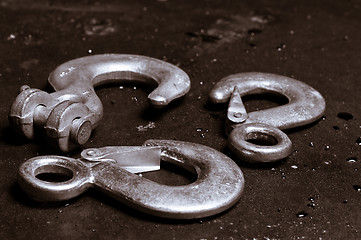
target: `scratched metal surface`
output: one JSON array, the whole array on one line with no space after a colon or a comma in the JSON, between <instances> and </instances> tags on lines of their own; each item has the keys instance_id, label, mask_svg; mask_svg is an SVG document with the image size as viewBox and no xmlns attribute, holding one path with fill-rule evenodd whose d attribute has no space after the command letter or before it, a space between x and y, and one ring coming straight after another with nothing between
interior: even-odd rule
<instances>
[{"instance_id":1,"label":"scratched metal surface","mask_svg":"<svg viewBox=\"0 0 361 240\"><path fill-rule=\"evenodd\" d=\"M254 0L250 1L185 1L177 3L171 0L145 1L76 1L18 1L2 0L0 4L0 87L1 91L0 112L0 150L2 157L0 164L0 239L7 239L220 239L350 239L361 238L361 181L359 175L361 168L360 80L361 24L359 1L291 1ZM193 89L181 100L160 111L149 110L146 96L151 90L139 87L114 85L100 88L96 91L104 103L105 117L84 148L112 145L141 145L147 138L175 139L200 143L227 153L224 126L226 106L215 106L208 103L207 94L218 80L230 74L249 71L269 72L296 78L316 88L326 99L327 107L324 118L316 123L287 132L294 145L294 153L280 163L259 167L246 165L236 160L245 174L246 186L242 198L232 209L213 217L189 221L166 220L139 213L94 190L90 191L73 200L56 204L39 204L28 199L16 184L17 169L23 161L37 155L55 153L41 141L28 141L17 138L8 127L7 114L22 84L49 91L46 80L49 73L61 63L79 57L103 53L125 53L145 55L165 60L178 65L190 75ZM186 184L193 178L181 172L173 173L169 168L155 173L148 173L143 176L165 184ZM248 97L246 103L248 111L277 106L283 99ZM79 151L68 156L79 157Z\"/></svg>"}]
</instances>

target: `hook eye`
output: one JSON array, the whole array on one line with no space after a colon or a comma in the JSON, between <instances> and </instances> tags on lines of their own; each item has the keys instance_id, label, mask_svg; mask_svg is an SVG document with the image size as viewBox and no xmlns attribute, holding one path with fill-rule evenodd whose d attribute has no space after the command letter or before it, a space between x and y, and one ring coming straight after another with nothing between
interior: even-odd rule
<instances>
[{"instance_id":1,"label":"hook eye","mask_svg":"<svg viewBox=\"0 0 361 240\"><path fill-rule=\"evenodd\" d=\"M73 177L73 172L69 169L56 165L46 165L35 169L35 170L34 174L37 179L48 182L65 182L71 180Z\"/></svg>"},{"instance_id":2,"label":"hook eye","mask_svg":"<svg viewBox=\"0 0 361 240\"><path fill-rule=\"evenodd\" d=\"M253 163L266 162L274 162L284 158L291 154L292 150L292 143L286 134L279 129L275 127L269 125L257 123L252 123L250 124L245 124L239 125L231 132L229 136L228 147L242 160Z\"/></svg>"},{"instance_id":3,"label":"hook eye","mask_svg":"<svg viewBox=\"0 0 361 240\"><path fill-rule=\"evenodd\" d=\"M86 190L90 182L90 173L87 167L77 160L70 158L58 156L42 156L33 158L23 163L19 168L18 181L19 184L22 189L33 198L42 201L53 201L66 200L77 196Z\"/></svg>"}]
</instances>

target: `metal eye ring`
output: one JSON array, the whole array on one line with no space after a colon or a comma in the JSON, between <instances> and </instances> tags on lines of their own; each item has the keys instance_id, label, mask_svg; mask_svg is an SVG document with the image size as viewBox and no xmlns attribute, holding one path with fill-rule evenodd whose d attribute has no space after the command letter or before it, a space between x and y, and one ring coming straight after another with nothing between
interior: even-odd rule
<instances>
[{"instance_id":1,"label":"metal eye ring","mask_svg":"<svg viewBox=\"0 0 361 240\"><path fill-rule=\"evenodd\" d=\"M288 156L292 151L292 143L286 134L279 129L270 125L263 124L259 123L251 123L249 124L243 124L238 126L230 133L229 138L228 147L242 160L253 163L266 162L274 162L284 158ZM252 143L252 139L253 140L261 142L265 142L267 144L258 144Z\"/></svg>"}]
</instances>

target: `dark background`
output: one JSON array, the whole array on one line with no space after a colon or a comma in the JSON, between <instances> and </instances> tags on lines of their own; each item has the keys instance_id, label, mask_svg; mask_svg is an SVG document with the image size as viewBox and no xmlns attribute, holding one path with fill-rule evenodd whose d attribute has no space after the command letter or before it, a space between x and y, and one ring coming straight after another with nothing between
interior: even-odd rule
<instances>
[{"instance_id":1,"label":"dark background","mask_svg":"<svg viewBox=\"0 0 361 240\"><path fill-rule=\"evenodd\" d=\"M0 87L1 91L0 146L0 239L253 239L361 239L361 180L359 176L361 146L356 141L361 135L360 114L361 90L360 82L361 24L361 1L274 1L270 0L222 1L167 0L137 1L18 1L2 0L0 4ZM41 204L28 199L16 184L17 170L22 162L37 155L56 154L42 140L28 141L15 136L9 127L7 116L22 84L48 91L47 78L50 72L62 63L75 58L101 53L123 53L144 55L164 60L179 66L191 77L192 87L187 96L160 111L150 110L147 95L152 89L113 85L98 88L97 93L104 105L104 118L84 148L118 145L141 145L147 138L176 139L204 144L227 154L225 128L226 106L209 105L207 95L217 81L230 74L252 71L268 72L288 76L304 82L318 90L326 99L327 107L323 119L311 125L287 131L294 148L293 154L283 161L269 166L249 166L235 159L244 172L246 184L241 200L230 210L210 218L186 221L160 219L137 212L94 190L88 191L76 199L56 204ZM184 184L191 181L188 176L165 169L159 172L143 174L143 176L165 184ZM277 106L280 99L256 97L245 98L248 111ZM137 127L150 123L156 126L139 132ZM79 157L79 150L68 156Z\"/></svg>"}]
</instances>

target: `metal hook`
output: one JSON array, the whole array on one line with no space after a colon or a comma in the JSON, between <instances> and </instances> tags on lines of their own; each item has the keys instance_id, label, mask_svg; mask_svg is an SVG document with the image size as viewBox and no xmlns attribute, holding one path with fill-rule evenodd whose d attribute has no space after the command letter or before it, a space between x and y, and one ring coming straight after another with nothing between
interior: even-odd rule
<instances>
[{"instance_id":1,"label":"metal hook","mask_svg":"<svg viewBox=\"0 0 361 240\"><path fill-rule=\"evenodd\" d=\"M185 95L190 90L190 80L187 74L175 65L153 58L135 55L115 54L106 54L102 55L96 55L75 59L58 66L50 75L48 81L56 91L50 94L38 89L32 89L27 86L21 87L21 92L13 103L9 117L11 125L26 137L30 139L34 138L34 126L40 126L44 128L48 137L56 142L60 149L65 152L71 150L74 145L81 145L87 142L93 129L97 126L103 115L103 106L95 92L94 87L105 83L117 81L134 81L146 83L157 83L158 87L150 93L148 97L152 105L159 107L163 107L173 100Z\"/></svg>"},{"instance_id":2,"label":"metal hook","mask_svg":"<svg viewBox=\"0 0 361 240\"><path fill-rule=\"evenodd\" d=\"M116 147L84 150L82 155L87 158L75 159L59 156L39 156L28 160L19 167L18 182L21 188L34 199L42 201L54 201L70 199L83 193L87 188L94 187L114 197L123 203L146 213L166 218L187 219L207 217L224 211L232 206L239 200L244 188L244 179L242 171L232 160L225 155L207 146L188 142L164 140L147 140L142 147ZM189 185L175 186L162 185L126 171L121 163L122 153L129 155L129 148L134 152L133 157L137 158L137 151L142 159L148 154L160 157L164 161L177 165L197 175L197 180ZM70 179L62 182L50 182L39 179L38 175L44 173L59 173L68 175Z\"/></svg>"},{"instance_id":3,"label":"metal hook","mask_svg":"<svg viewBox=\"0 0 361 240\"><path fill-rule=\"evenodd\" d=\"M267 153L264 148L257 149L254 145L251 151L259 151L256 155L249 157L243 145L242 147L236 142L243 142L250 138L250 133L254 136L268 135L279 139L284 139L284 135L270 126L266 132L267 127L263 126L257 130L255 128L237 129L241 124L261 123L284 130L308 124L317 120L321 117L325 110L326 105L324 99L320 93L308 85L294 79L283 76L272 74L251 72L249 73L242 73L228 76L220 80L215 86L210 93L210 100L216 103L225 103L230 100L227 116L230 126L230 131L238 130L238 133L231 134L230 143L231 148L242 158L247 161L258 162L263 162L276 161L289 155L291 151L291 141L282 142L287 147L269 146L278 149L278 154L272 154L266 157ZM247 113L241 98L245 95L263 93L265 92L271 92L280 94L288 98L288 103L280 106L268 109ZM251 145L247 144L248 151Z\"/></svg>"}]
</instances>

